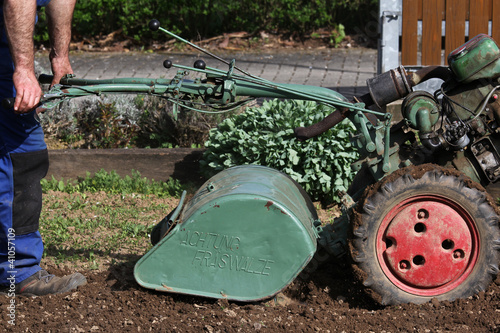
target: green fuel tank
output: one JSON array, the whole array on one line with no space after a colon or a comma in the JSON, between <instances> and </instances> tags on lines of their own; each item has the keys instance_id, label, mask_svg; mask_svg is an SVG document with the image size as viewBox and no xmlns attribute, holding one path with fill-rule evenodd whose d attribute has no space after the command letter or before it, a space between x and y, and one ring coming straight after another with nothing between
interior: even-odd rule
<instances>
[{"instance_id":1,"label":"green fuel tank","mask_svg":"<svg viewBox=\"0 0 500 333\"><path fill-rule=\"evenodd\" d=\"M311 259L316 251L318 234L315 225L317 214L311 201L302 188L288 176L276 170L264 166L249 165L230 168L217 174L205 183L182 209L177 220L176 211L170 216L173 226L154 247L137 262L134 271L135 280L143 287L162 291L245 301L261 300L275 295L293 281Z\"/></svg>"}]
</instances>

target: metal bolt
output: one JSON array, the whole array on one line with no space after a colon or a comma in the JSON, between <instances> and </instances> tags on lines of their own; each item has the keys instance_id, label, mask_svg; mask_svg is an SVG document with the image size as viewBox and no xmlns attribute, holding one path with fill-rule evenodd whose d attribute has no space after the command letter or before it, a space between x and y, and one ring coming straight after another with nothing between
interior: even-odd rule
<instances>
[{"instance_id":1,"label":"metal bolt","mask_svg":"<svg viewBox=\"0 0 500 333\"><path fill-rule=\"evenodd\" d=\"M463 253L459 250L457 250L453 252L453 257L454 259L458 259L463 258Z\"/></svg>"},{"instance_id":2,"label":"metal bolt","mask_svg":"<svg viewBox=\"0 0 500 333\"><path fill-rule=\"evenodd\" d=\"M409 269L409 265L407 261L401 261L399 267L400 265L400 269L405 270Z\"/></svg>"},{"instance_id":3,"label":"metal bolt","mask_svg":"<svg viewBox=\"0 0 500 333\"><path fill-rule=\"evenodd\" d=\"M417 218L420 219L425 219L429 217L429 214L427 210L423 209L419 209L419 211L417 213Z\"/></svg>"}]
</instances>

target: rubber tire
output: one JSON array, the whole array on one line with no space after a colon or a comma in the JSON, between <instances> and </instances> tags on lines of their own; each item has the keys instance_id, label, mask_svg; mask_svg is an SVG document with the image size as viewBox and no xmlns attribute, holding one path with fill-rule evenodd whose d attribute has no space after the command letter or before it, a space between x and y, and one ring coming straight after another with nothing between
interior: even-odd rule
<instances>
[{"instance_id":1,"label":"rubber tire","mask_svg":"<svg viewBox=\"0 0 500 333\"><path fill-rule=\"evenodd\" d=\"M494 201L481 186L455 170L444 169L431 164L417 167L411 167L399 170L366 190L351 218L351 225L349 246L355 278L363 284L367 293L377 302L384 305L404 303L424 303L429 301L433 298L449 301L470 296L486 289L498 272L499 252L500 243L499 218ZM478 233L479 252L475 265L465 280L453 289L433 297L412 294L396 286L385 274L378 259L376 248L376 236L385 216L397 204L414 196L429 195L442 196L459 204L471 216Z\"/></svg>"}]
</instances>

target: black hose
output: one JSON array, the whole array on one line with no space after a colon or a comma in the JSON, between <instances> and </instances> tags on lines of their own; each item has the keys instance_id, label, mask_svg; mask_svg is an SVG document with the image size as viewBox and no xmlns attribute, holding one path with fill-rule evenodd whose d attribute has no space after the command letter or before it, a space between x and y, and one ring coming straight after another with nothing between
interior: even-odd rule
<instances>
[{"instance_id":1,"label":"black hose","mask_svg":"<svg viewBox=\"0 0 500 333\"><path fill-rule=\"evenodd\" d=\"M299 127L294 130L295 135L300 141L304 141L310 138L317 136L331 128L336 125L344 119L345 119L344 113L348 109L344 108L335 111L329 115L319 122L307 127Z\"/></svg>"}]
</instances>

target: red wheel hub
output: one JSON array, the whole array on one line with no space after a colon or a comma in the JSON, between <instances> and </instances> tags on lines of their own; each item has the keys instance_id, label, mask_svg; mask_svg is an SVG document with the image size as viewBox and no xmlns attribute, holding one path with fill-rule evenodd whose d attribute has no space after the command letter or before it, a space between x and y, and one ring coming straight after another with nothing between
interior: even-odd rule
<instances>
[{"instance_id":1,"label":"red wheel hub","mask_svg":"<svg viewBox=\"0 0 500 333\"><path fill-rule=\"evenodd\" d=\"M396 206L385 216L377 235L377 253L378 259L385 274L395 285L409 293L424 296L436 296L451 290L461 284L471 272L477 260L479 245L478 233L472 218L460 205L444 197L429 195L422 195L407 199Z\"/></svg>"}]
</instances>

